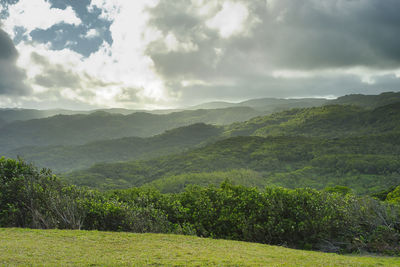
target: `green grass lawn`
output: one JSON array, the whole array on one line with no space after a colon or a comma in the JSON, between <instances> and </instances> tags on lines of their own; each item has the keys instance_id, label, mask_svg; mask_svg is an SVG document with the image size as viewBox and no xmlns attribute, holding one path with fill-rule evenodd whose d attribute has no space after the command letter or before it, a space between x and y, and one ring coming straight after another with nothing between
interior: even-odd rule
<instances>
[{"instance_id":1,"label":"green grass lawn","mask_svg":"<svg viewBox=\"0 0 400 267\"><path fill-rule=\"evenodd\" d=\"M228 266L361 266L400 266L400 258L391 257L353 256L346 256L316 252L289 249L281 247L234 241L207 239L189 236L158 234L142 234L107 232L89 231L54 230L42 230L20 229L10 228L12 229L0 229L0 265L41 266L65 266L69 265L78 266L84 265L97 266L122 266L126 265L133 266L153 265L180 266L205 266L209 265Z\"/></svg>"}]
</instances>

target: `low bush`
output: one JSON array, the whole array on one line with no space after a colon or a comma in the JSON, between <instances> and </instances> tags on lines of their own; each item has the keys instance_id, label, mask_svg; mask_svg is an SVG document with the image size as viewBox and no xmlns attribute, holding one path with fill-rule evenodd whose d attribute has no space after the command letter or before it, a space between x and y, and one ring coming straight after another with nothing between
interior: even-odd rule
<instances>
[{"instance_id":1,"label":"low bush","mask_svg":"<svg viewBox=\"0 0 400 267\"><path fill-rule=\"evenodd\" d=\"M102 230L140 232L192 234L205 237L230 239L281 245L296 248L321 250L333 252L355 252L366 251L396 255L400 255L400 210L395 189L386 202L369 197L358 197L353 194L345 187L329 188L325 190L272 188L259 189L233 185L227 182L222 183L220 187L210 186L206 187L194 186L187 187L184 192L175 194L163 194L152 188L135 188L102 192L63 184L50 170L39 170L21 160L15 160L0 158L0 227L21 227Z\"/></svg>"}]
</instances>

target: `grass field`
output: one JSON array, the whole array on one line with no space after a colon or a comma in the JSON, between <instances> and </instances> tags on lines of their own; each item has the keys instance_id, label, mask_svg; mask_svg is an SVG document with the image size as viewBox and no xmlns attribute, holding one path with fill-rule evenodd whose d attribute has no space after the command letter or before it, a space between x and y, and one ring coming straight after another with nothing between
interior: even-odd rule
<instances>
[{"instance_id":1,"label":"grass field","mask_svg":"<svg viewBox=\"0 0 400 267\"><path fill-rule=\"evenodd\" d=\"M118 233L90 231L12 229L0 229L0 265L11 266L17 265L22 266L80 266L84 265L95 266L142 266L146 265L163 266L207 266L211 265L226 266L400 266L400 258L390 257L345 256L333 254L296 250L259 244L233 241L207 239L189 236L157 234L146 234Z\"/></svg>"}]
</instances>

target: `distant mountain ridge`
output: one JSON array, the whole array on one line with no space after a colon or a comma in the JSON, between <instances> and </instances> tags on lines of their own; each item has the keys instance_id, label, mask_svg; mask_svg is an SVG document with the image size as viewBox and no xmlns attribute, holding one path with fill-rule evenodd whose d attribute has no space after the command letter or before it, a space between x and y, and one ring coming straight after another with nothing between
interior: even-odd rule
<instances>
[{"instance_id":1,"label":"distant mountain ridge","mask_svg":"<svg viewBox=\"0 0 400 267\"><path fill-rule=\"evenodd\" d=\"M209 102L186 108L189 109L211 109L244 106L250 107L262 111L276 112L293 108L318 107L318 106L339 104L342 105L354 105L369 108L374 108L400 101L400 92L385 92L377 95L352 94L338 97L337 99L313 98L297 98L293 99L279 98L266 98L252 99L236 103L223 101L219 101Z\"/></svg>"},{"instance_id":2,"label":"distant mountain ridge","mask_svg":"<svg viewBox=\"0 0 400 267\"><path fill-rule=\"evenodd\" d=\"M111 162L150 158L156 156L171 154L195 147L200 144L234 136L280 136L285 135L296 136L300 135L312 137L334 138L370 134L378 134L382 129L394 131L399 128L400 102L378 108L372 111L352 105L334 105L297 109L292 109L265 116L256 116L263 113L248 107L239 107L220 109L187 111L161 115L139 112L127 115L113 114L103 111L97 111L88 115L76 115L70 116L60 115L40 120L11 123L16 128L4 128L0 130L0 148L3 144L3 155L11 157L21 156L39 166L50 167L58 172L63 172L88 167L98 162ZM223 124L226 122L239 121L221 128L209 125L201 127L184 127L185 125L203 122ZM175 142L168 138L168 132L160 135L163 131L183 126L176 130L183 143ZM199 142L185 144L184 140L191 140L190 131L184 129L196 129L198 135L203 135L204 139ZM211 128L219 129L214 134L209 134ZM145 138L155 134L160 134L153 138Z\"/></svg>"},{"instance_id":3,"label":"distant mountain ridge","mask_svg":"<svg viewBox=\"0 0 400 267\"><path fill-rule=\"evenodd\" d=\"M0 129L0 151L5 152L26 146L76 145L80 145L94 141L136 136L137 137L149 137L171 129L197 123L220 124L228 124L238 121L244 121L261 114L250 107L232 107L234 108L207 110L200 110L176 112L168 114L154 114L138 112L126 115L114 114L102 111L98 111L90 114L64 115L58 115L47 118L24 121L17 121L4 125Z\"/></svg>"},{"instance_id":4,"label":"distant mountain ridge","mask_svg":"<svg viewBox=\"0 0 400 267\"><path fill-rule=\"evenodd\" d=\"M334 100L329 101L332 104L341 104L354 105L363 107L368 108L374 108L398 102L400 102L400 92L386 92L378 95L372 95L354 94L342 96Z\"/></svg>"},{"instance_id":5,"label":"distant mountain ridge","mask_svg":"<svg viewBox=\"0 0 400 267\"><path fill-rule=\"evenodd\" d=\"M147 138L135 137L130 137L92 142L83 145L69 146L37 146L18 148L5 154L9 157L15 158L21 155L25 160L32 161L40 167L49 167L56 172L67 172L76 169L87 168L99 162L112 162L125 161L137 159L147 159L180 152L212 141L222 134L223 128L202 123L199 123L166 131L162 134Z\"/></svg>"},{"instance_id":6,"label":"distant mountain ridge","mask_svg":"<svg viewBox=\"0 0 400 267\"><path fill-rule=\"evenodd\" d=\"M271 113L293 108L298 108L311 107L334 104L346 104L372 108L400 101L400 92L387 92L377 95L373 95L353 94L342 96L332 100L321 98L301 98L295 99L273 98L266 98L252 99L236 103L224 101L218 101L208 102L197 105L184 108L172 109L149 110L114 108L106 109L84 110L51 109L49 110L24 109L18 108L4 108L0 109L0 125L14 121L24 121L34 119L48 118L57 115L64 115L89 114L101 111L113 114L120 114L127 115L138 112L154 114L169 114L175 112L180 112L186 110L209 109L221 109L233 107L249 107L264 112Z\"/></svg>"}]
</instances>

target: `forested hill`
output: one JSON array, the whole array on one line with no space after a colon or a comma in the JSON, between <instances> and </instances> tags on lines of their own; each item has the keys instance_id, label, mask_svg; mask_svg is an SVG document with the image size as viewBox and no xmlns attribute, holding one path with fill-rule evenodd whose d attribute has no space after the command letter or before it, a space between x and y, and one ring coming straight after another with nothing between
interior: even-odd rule
<instances>
[{"instance_id":1,"label":"forested hill","mask_svg":"<svg viewBox=\"0 0 400 267\"><path fill-rule=\"evenodd\" d=\"M327 103L332 104L337 104L356 105L358 106L372 109L377 107L395 103L400 101L400 92L386 92L378 95L370 95L356 94L346 95L330 101Z\"/></svg>"},{"instance_id":2,"label":"forested hill","mask_svg":"<svg viewBox=\"0 0 400 267\"><path fill-rule=\"evenodd\" d=\"M181 152L185 150L213 140L221 135L224 128L203 123L199 123L166 131L162 134L147 138L133 137L92 142L83 145L69 146L50 146L40 147L36 146L17 149L7 153L7 156L14 158L20 155L25 159L42 167L49 167L56 172L66 172L76 169L87 168L98 162L111 162L124 161L138 159L143 159Z\"/></svg>"},{"instance_id":3,"label":"forested hill","mask_svg":"<svg viewBox=\"0 0 400 267\"><path fill-rule=\"evenodd\" d=\"M221 102L212 102L206 103L191 107L188 109L213 109L217 108L238 107L250 107L257 110L261 111L265 113L271 113L294 108L301 108L321 106L329 103L330 101L326 99L320 98L308 98L292 99L270 98L262 98L258 99L252 99L237 103Z\"/></svg>"},{"instance_id":4,"label":"forested hill","mask_svg":"<svg viewBox=\"0 0 400 267\"><path fill-rule=\"evenodd\" d=\"M62 172L90 167L93 163L124 161L140 159L146 159L151 157L177 153L211 141L232 136L302 136L332 138L378 134L393 131L400 131L400 104L392 104L372 110L368 110L353 106L332 105L314 108L296 109L273 114L268 116L258 117L245 122L232 124L222 128L209 126L202 124L186 128L177 129L168 133L146 139L134 137L93 142L82 145L66 146L68 145L43 147L37 146L25 147L13 150L4 154L10 157L20 156L40 166L52 168L57 172ZM114 115L118 120L120 116Z\"/></svg>"},{"instance_id":5,"label":"forested hill","mask_svg":"<svg viewBox=\"0 0 400 267\"><path fill-rule=\"evenodd\" d=\"M218 178L213 172L220 172L219 175L234 181L239 178L251 184L263 186L268 185L277 185L291 188L304 187L324 188L337 185L348 186L359 193L376 192L400 183L400 133L393 133L338 139L326 139L306 137L233 137L181 154L142 161L108 164L97 164L87 170L74 172L65 177L70 181L77 184L105 188L124 188L132 186L138 186L157 181L160 191L168 186L172 192L191 183L198 183L197 179ZM203 178L198 175L194 181L192 173L202 173ZM232 170L251 170L251 172L237 173ZM175 184L175 188L171 187L170 183ZM216 182L209 179L208 183Z\"/></svg>"},{"instance_id":6,"label":"forested hill","mask_svg":"<svg viewBox=\"0 0 400 267\"><path fill-rule=\"evenodd\" d=\"M316 107L326 105L333 105L337 104L344 105L354 105L370 109L394 103L400 101L400 92L385 92L377 95L352 94L343 96L330 100L322 98L306 98L292 99L270 98L251 99L237 103L233 103L220 101L205 103L188 108L191 109L209 109L244 106L253 108L254 109L262 111L275 112L296 108Z\"/></svg>"},{"instance_id":7,"label":"forested hill","mask_svg":"<svg viewBox=\"0 0 400 267\"><path fill-rule=\"evenodd\" d=\"M227 127L226 135L230 136L245 135L270 136L288 135L293 136L298 135L331 138L349 136L357 136L367 134L376 134L384 132L400 130L400 101L386 106L379 107L373 110L366 110L360 107L348 105L332 105L320 107L301 109L294 109L273 114L269 116L257 117L245 122L239 123L235 123Z\"/></svg>"},{"instance_id":8,"label":"forested hill","mask_svg":"<svg viewBox=\"0 0 400 267\"><path fill-rule=\"evenodd\" d=\"M73 145L83 144L94 141L134 136L141 137L147 137L162 133L166 130L201 122L212 124L228 124L237 121L244 121L260 114L259 112L247 107L237 107L233 108L208 110L185 111L166 114L134 113L129 115L113 114L105 112L97 112L87 115L59 115L48 118L14 122L3 126L0 130L0 151L5 152L25 146Z\"/></svg>"},{"instance_id":9,"label":"forested hill","mask_svg":"<svg viewBox=\"0 0 400 267\"><path fill-rule=\"evenodd\" d=\"M349 186L359 192L375 192L400 183L400 102L370 110L366 110L358 107L334 105L316 108L296 109L253 119L247 122L234 124L228 127L223 136L248 135L230 138L181 154L148 160L113 164L98 164L87 170L72 173L66 177L74 183L107 188L133 186L138 186L159 180L158 185L163 184L162 180L177 183L172 179L180 179L182 183L197 183L181 177L177 178L173 176L195 173L229 172L233 170L245 169L257 172L261 175L251 175L250 179L259 179L255 184L273 184L289 187L302 187L307 186L319 188L336 185Z\"/></svg>"}]
</instances>

